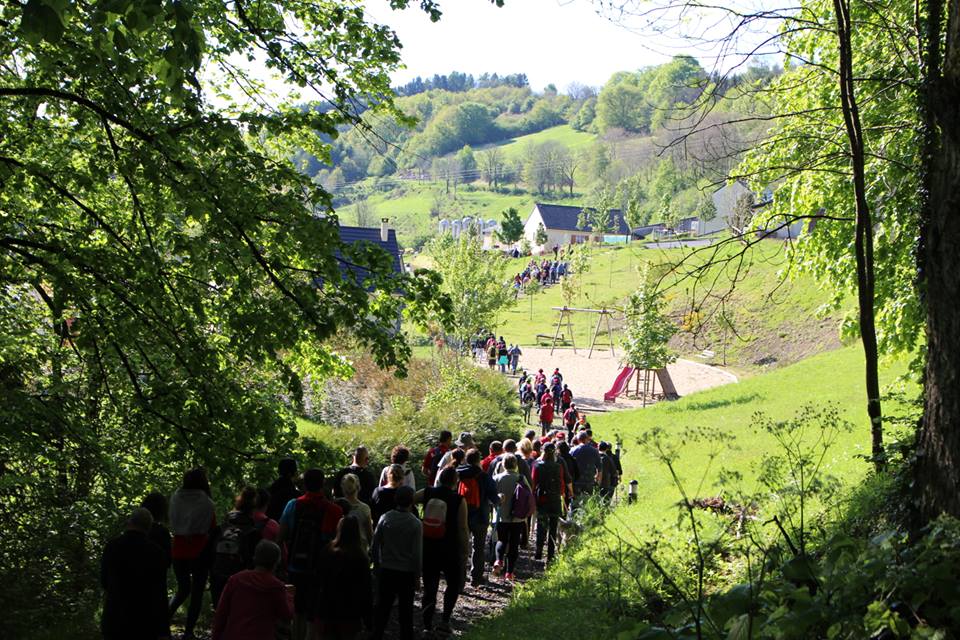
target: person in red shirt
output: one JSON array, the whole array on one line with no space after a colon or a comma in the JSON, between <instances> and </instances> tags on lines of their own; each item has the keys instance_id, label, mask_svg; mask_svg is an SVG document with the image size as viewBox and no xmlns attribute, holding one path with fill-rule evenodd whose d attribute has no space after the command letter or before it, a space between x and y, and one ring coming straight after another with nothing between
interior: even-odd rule
<instances>
[{"instance_id":1,"label":"person in red shirt","mask_svg":"<svg viewBox=\"0 0 960 640\"><path fill-rule=\"evenodd\" d=\"M290 580L296 588L294 602L295 616L293 637L297 640L303 640L307 637L311 621L317 616L322 584L319 572L321 556L327 544L334 539L339 521L343 515L341 507L329 500L324 492L324 473L318 469L310 469L304 473L303 480L306 492L303 496L289 501L280 519L279 541L288 541L288 569Z\"/></svg>"},{"instance_id":2,"label":"person in red shirt","mask_svg":"<svg viewBox=\"0 0 960 640\"><path fill-rule=\"evenodd\" d=\"M216 528L215 508L210 496L210 488L205 469L197 467L184 473L182 486L172 496L169 509L170 527L173 537L171 551L172 564L177 584L177 591L170 603L170 617L189 599L184 638L193 638L193 632L201 611L202 601L212 562L212 551L210 543L210 534Z\"/></svg>"},{"instance_id":3,"label":"person in red shirt","mask_svg":"<svg viewBox=\"0 0 960 640\"><path fill-rule=\"evenodd\" d=\"M292 596L293 587L286 585L275 577L274 572L281 555L279 546L272 541L262 540L256 546L254 554L255 569L241 571L229 578L224 588L215 612L211 640L260 640L274 637L276 623L282 620L288 620L293 617Z\"/></svg>"},{"instance_id":4,"label":"person in red shirt","mask_svg":"<svg viewBox=\"0 0 960 640\"><path fill-rule=\"evenodd\" d=\"M443 457L451 448L452 436L452 432L446 430L441 431L438 445L428 451L424 458L422 466L422 471L427 480L427 486L432 486L434 485L439 466L440 461Z\"/></svg>"},{"instance_id":5,"label":"person in red shirt","mask_svg":"<svg viewBox=\"0 0 960 640\"><path fill-rule=\"evenodd\" d=\"M503 453L503 444L499 441L492 441L489 447L489 454L481 461L480 466L485 473L489 473L490 466L493 461Z\"/></svg>"},{"instance_id":6,"label":"person in red shirt","mask_svg":"<svg viewBox=\"0 0 960 640\"><path fill-rule=\"evenodd\" d=\"M578 410L575 404L571 404L563 414L563 423L567 430L572 433L576 426L579 416Z\"/></svg>"},{"instance_id":7,"label":"person in red shirt","mask_svg":"<svg viewBox=\"0 0 960 640\"><path fill-rule=\"evenodd\" d=\"M541 404L539 415L541 426L541 433L544 434L551 429L554 417L554 405L551 397L548 393L544 395L544 400Z\"/></svg>"}]
</instances>

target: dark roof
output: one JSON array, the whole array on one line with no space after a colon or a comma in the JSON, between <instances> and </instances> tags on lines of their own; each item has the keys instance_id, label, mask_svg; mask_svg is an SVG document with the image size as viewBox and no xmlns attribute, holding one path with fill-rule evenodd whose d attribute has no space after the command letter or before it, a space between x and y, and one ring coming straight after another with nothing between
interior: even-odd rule
<instances>
[{"instance_id":1,"label":"dark roof","mask_svg":"<svg viewBox=\"0 0 960 640\"><path fill-rule=\"evenodd\" d=\"M394 229L389 229L386 242L381 241L380 228L370 228L346 226L340 225L339 230L341 240L345 243L352 244L358 242L369 242L388 252L393 257L393 268L396 273L403 273L403 269L400 250ZM340 262L343 268L354 272L361 280L366 277L367 270L360 267ZM338 251L337 257L342 258Z\"/></svg>"},{"instance_id":2,"label":"dark roof","mask_svg":"<svg viewBox=\"0 0 960 640\"><path fill-rule=\"evenodd\" d=\"M589 225L583 230L578 225L578 220L583 207L539 203L535 203L535 207L540 211L546 229L552 229L570 231L581 231L588 232L592 231ZM613 222L610 234L629 235L630 230L620 209L614 209L609 212L613 217Z\"/></svg>"}]
</instances>

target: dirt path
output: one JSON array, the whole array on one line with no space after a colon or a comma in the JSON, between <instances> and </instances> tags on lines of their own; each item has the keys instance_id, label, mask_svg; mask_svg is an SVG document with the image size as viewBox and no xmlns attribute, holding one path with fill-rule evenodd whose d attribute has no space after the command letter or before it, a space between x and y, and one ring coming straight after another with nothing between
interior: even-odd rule
<instances>
[{"instance_id":1,"label":"dirt path","mask_svg":"<svg viewBox=\"0 0 960 640\"><path fill-rule=\"evenodd\" d=\"M580 406L588 409L617 410L641 407L643 402L621 396L613 403L604 403L603 394L610 389L620 369L618 357L611 355L609 350L596 350L588 360L586 349L577 349L577 354L568 348L557 348L551 356L549 348L522 347L523 354L520 359L520 366L530 372L536 372L541 367L548 375L558 366L575 396L574 401ZM668 370L680 396L684 396L699 391L737 382L737 377L728 371L693 361L682 359L668 366Z\"/></svg>"}]
</instances>

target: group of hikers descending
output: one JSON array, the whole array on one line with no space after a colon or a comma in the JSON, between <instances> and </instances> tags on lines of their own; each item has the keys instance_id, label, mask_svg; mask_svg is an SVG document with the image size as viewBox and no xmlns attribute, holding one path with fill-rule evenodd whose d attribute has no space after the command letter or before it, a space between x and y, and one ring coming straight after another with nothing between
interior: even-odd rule
<instances>
[{"instance_id":1,"label":"group of hikers descending","mask_svg":"<svg viewBox=\"0 0 960 640\"><path fill-rule=\"evenodd\" d=\"M487 366L492 370L499 368L500 373L506 374L509 370L511 375L516 375L522 353L519 344L507 344L501 335L498 340L494 334L481 334L473 339L472 346L474 356L479 362L486 358Z\"/></svg>"},{"instance_id":2,"label":"group of hikers descending","mask_svg":"<svg viewBox=\"0 0 960 640\"><path fill-rule=\"evenodd\" d=\"M563 258L562 251L557 255L559 249L555 248L555 260L545 258L539 261L533 257L523 271L515 275L512 282L515 298L519 296L522 289L525 293L532 282L542 286L546 286L558 283L562 277L568 274L570 269L569 262Z\"/></svg>"},{"instance_id":3,"label":"group of hikers descending","mask_svg":"<svg viewBox=\"0 0 960 640\"><path fill-rule=\"evenodd\" d=\"M204 468L189 469L169 501L162 493L151 493L128 515L125 532L105 545L101 566L101 581L105 596L101 627L105 640L153 640L170 637L171 618L186 603L183 639L194 638L208 587L214 609L212 640L352 639L365 630L376 640L383 637L396 602L400 639L414 638L414 594L420 589L421 623L425 635L447 634L458 599L471 586L479 589L490 578L509 584L516 580L519 551L534 534L535 561L553 561L561 543L561 525L591 495L612 496L621 476L619 461L607 442L595 442L588 424L572 430L552 429L540 436L530 429L521 440L494 441L481 448L470 432L461 433L457 440L446 430L426 453L417 475L411 465L411 451L398 444L390 454L391 462L376 476L370 471L368 449L357 446L350 464L331 477L315 467L298 474L297 462L289 458L279 461L279 477L268 488L242 487L225 517L220 518ZM176 592L168 600L167 575L172 566ZM441 576L446 584L441 604L437 602Z\"/></svg>"},{"instance_id":4,"label":"group of hikers descending","mask_svg":"<svg viewBox=\"0 0 960 640\"><path fill-rule=\"evenodd\" d=\"M542 369L531 375L522 369L518 381L518 389L520 404L523 409L525 422L531 425L531 415L535 406L538 411L538 419L541 429L541 435L546 435L553 427L555 418L560 416L562 432L567 437L573 436L575 432L589 428L585 412L580 411L574 401L573 392L563 380L563 376L558 367L548 377Z\"/></svg>"}]
</instances>

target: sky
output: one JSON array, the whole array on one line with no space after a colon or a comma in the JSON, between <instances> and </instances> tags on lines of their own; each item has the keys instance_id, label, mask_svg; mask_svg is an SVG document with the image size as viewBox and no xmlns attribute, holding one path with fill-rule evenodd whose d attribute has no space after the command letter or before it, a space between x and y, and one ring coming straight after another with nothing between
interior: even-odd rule
<instances>
[{"instance_id":1,"label":"sky","mask_svg":"<svg viewBox=\"0 0 960 640\"><path fill-rule=\"evenodd\" d=\"M403 46L402 58L407 68L393 75L397 85L418 76L449 73L454 70L478 75L483 72L526 73L533 89L540 90L551 82L562 90L573 81L593 86L602 86L614 72L634 69L667 61L669 56L657 53L644 46L645 39L597 15L591 0L507 0L501 9L486 0L444 0L440 4L443 15L439 22L431 23L428 16L415 6L404 11L391 11L386 0L369 0L366 5L370 18L394 28Z\"/></svg>"},{"instance_id":2,"label":"sky","mask_svg":"<svg viewBox=\"0 0 960 640\"><path fill-rule=\"evenodd\" d=\"M414 0L408 10L392 11L387 0L364 0L369 18L393 28L403 45L402 58L406 67L393 75L396 85L414 78L459 71L478 75L484 72L526 73L533 89L538 90L553 82L561 91L572 82L601 87L615 71L632 70L669 61L671 56L682 53L694 55L706 69L727 68L744 60L743 53L780 26L779 20L759 21L742 30L738 46L724 52L728 55L718 63L719 50L679 36L683 34L723 36L740 20L726 11L730 9L755 10L760 7L772 12L776 6L789 6L788 0L727 0L694 16L654 11L614 22L596 13L601 0L505 0L504 6L498 8L488 0L441 0L442 19L434 24ZM646 9L671 4L653 0L632 4Z\"/></svg>"}]
</instances>

